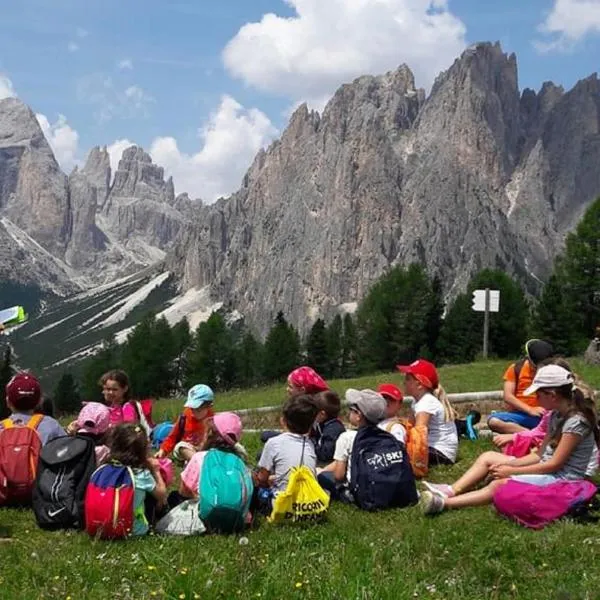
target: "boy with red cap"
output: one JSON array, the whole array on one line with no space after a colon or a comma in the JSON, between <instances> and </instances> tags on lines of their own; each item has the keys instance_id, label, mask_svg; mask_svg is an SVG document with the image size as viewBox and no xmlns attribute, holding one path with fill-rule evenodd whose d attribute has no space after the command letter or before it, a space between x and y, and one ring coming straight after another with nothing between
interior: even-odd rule
<instances>
[{"instance_id":1,"label":"boy with red cap","mask_svg":"<svg viewBox=\"0 0 600 600\"><path fill-rule=\"evenodd\" d=\"M408 365L398 365L398 370L405 374L405 393L415 398L416 402L413 407L414 413L415 425L428 427L429 467L441 464L449 465L455 463L458 449L458 437L455 421L456 415L439 380L436 368L432 363L423 359L419 359Z\"/></svg>"},{"instance_id":2,"label":"boy with red cap","mask_svg":"<svg viewBox=\"0 0 600 600\"><path fill-rule=\"evenodd\" d=\"M403 403L403 395L400 389L395 385L388 383L378 385L377 391L386 401L386 408L385 419L377 425L382 429L390 433L399 441L406 445L406 429L399 420L398 415Z\"/></svg>"},{"instance_id":3,"label":"boy with red cap","mask_svg":"<svg viewBox=\"0 0 600 600\"><path fill-rule=\"evenodd\" d=\"M27 426L30 421L32 426L37 432L43 445L55 438L66 435L65 431L54 418L40 414L33 414L41 403L42 397L40 384L36 377L28 373L22 372L14 376L6 386L5 391L6 402L11 414L8 418L0 422L0 433L8 427L17 426Z\"/></svg>"}]
</instances>

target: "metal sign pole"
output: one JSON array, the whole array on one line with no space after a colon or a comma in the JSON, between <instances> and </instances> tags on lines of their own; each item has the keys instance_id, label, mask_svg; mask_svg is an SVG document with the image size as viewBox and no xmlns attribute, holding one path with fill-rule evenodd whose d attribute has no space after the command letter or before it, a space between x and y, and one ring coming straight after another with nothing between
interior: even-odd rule
<instances>
[{"instance_id":1,"label":"metal sign pole","mask_svg":"<svg viewBox=\"0 0 600 600\"><path fill-rule=\"evenodd\" d=\"M489 323L490 301L490 289L486 287L485 292L485 300L484 323L483 348L483 358L486 359L488 358L488 351L489 329Z\"/></svg>"}]
</instances>

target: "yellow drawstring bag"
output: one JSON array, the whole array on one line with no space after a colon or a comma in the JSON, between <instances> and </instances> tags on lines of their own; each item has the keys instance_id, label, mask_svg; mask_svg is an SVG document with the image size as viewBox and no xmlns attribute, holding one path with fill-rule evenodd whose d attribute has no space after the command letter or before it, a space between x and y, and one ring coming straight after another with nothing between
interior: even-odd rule
<instances>
[{"instance_id":1,"label":"yellow drawstring bag","mask_svg":"<svg viewBox=\"0 0 600 600\"><path fill-rule=\"evenodd\" d=\"M268 518L269 523L299 522L319 520L324 517L329 506L330 498L317 481L311 470L306 465L292 468L286 490L275 497L271 514Z\"/></svg>"}]
</instances>

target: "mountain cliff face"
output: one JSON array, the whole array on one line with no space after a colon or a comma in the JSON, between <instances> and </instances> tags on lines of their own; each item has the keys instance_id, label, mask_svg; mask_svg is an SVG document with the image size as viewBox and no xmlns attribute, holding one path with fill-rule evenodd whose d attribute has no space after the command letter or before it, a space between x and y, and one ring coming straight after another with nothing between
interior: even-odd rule
<instances>
[{"instance_id":1,"label":"mountain cliff face","mask_svg":"<svg viewBox=\"0 0 600 600\"><path fill-rule=\"evenodd\" d=\"M76 168L68 178L61 171L32 111L18 99L10 98L0 101L0 278L27 286L36 285L41 292L62 296L133 273L162 260L182 226L188 221L190 208L183 198L179 204L186 214L178 210L171 180L164 181L163 169L153 164L149 156L137 147L126 149L112 183L109 156L105 148L93 148L82 169Z\"/></svg>"},{"instance_id":2,"label":"mountain cliff face","mask_svg":"<svg viewBox=\"0 0 600 600\"><path fill-rule=\"evenodd\" d=\"M121 302L128 306L141 298L159 297L164 311L175 293L178 319L191 310L203 315L214 303L238 310L257 331L265 333L279 309L304 332L319 315L327 317L361 300L373 282L392 266L417 261L442 279L448 297L460 292L474 273L485 267L501 268L515 276L534 294L549 273L555 255L589 203L600 193L600 83L594 74L568 91L548 82L539 91L519 90L516 57L505 55L498 44L485 44L472 46L438 77L428 97L416 85L407 65L381 76L364 76L339 89L321 114L299 106L281 138L256 156L237 193L210 206L191 201L185 193L175 197L173 183L140 147L127 148L114 175L106 148L93 148L85 165L67 177L61 173L32 112L17 99L0 100L0 277L37 285L62 296L95 285L103 287L154 265L151 279ZM93 320L91 315L81 325L80 339Z\"/></svg>"},{"instance_id":3,"label":"mountain cliff face","mask_svg":"<svg viewBox=\"0 0 600 600\"><path fill-rule=\"evenodd\" d=\"M581 82L568 93L549 83L538 93L529 90L519 93L516 58L504 54L498 44L479 44L468 49L449 70L438 77L428 98L416 88L408 66L380 77L362 77L338 90L321 115L300 106L282 137L265 152L260 151L237 193L209 208L181 236L166 265L180 277L182 289L211 284L214 296L227 302L263 332L279 309L304 331L318 315L330 314L346 303L359 301L375 279L391 266L418 261L441 278L449 295L459 292L474 273L484 267L502 268L519 278L526 288L535 293L551 268L553 258L588 203L600 194L600 86L595 76Z\"/></svg>"}]
</instances>

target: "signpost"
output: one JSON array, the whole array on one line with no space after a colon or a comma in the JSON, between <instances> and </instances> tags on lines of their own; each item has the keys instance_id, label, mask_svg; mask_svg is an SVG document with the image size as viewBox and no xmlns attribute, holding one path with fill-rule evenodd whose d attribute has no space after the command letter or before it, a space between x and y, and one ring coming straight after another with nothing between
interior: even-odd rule
<instances>
[{"instance_id":1,"label":"signpost","mask_svg":"<svg viewBox=\"0 0 600 600\"><path fill-rule=\"evenodd\" d=\"M500 294L499 290L491 290L487 288L483 289L474 290L472 296L473 300L472 305L472 310L479 312L484 312L483 356L483 358L487 360L488 354L489 328L489 312L499 312L500 300Z\"/></svg>"}]
</instances>

